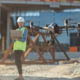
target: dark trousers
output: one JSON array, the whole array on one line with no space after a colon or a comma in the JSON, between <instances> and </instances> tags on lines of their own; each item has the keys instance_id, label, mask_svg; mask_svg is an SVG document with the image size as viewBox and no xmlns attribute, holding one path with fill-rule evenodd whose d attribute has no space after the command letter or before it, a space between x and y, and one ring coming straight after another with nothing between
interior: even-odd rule
<instances>
[{"instance_id":1,"label":"dark trousers","mask_svg":"<svg viewBox=\"0 0 80 80\"><path fill-rule=\"evenodd\" d=\"M15 50L14 53L15 59L15 63L17 67L19 75L20 74L22 74L22 65L21 58L23 51L21 50Z\"/></svg>"}]
</instances>

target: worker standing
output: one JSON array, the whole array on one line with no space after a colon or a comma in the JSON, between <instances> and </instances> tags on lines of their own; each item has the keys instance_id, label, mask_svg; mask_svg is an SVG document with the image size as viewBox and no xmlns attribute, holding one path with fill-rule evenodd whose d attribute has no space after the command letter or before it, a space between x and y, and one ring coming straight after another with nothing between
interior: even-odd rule
<instances>
[{"instance_id":1,"label":"worker standing","mask_svg":"<svg viewBox=\"0 0 80 80\"><path fill-rule=\"evenodd\" d=\"M19 77L13 80L24 80L22 73L22 66L21 57L24 52L25 52L26 48L26 44L27 36L28 32L26 27L23 26L25 21L23 17L19 17L17 20L17 21L19 28L15 30L19 30L22 31L22 38L17 37L13 37L13 40L12 41L14 42L13 49L15 57L15 63L17 67L19 75Z\"/></svg>"}]
</instances>

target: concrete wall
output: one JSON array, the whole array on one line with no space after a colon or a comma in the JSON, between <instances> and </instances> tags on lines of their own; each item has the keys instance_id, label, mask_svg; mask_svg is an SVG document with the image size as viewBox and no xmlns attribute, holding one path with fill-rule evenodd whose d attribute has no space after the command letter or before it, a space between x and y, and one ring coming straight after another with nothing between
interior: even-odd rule
<instances>
[{"instance_id":1,"label":"concrete wall","mask_svg":"<svg viewBox=\"0 0 80 80\"><path fill-rule=\"evenodd\" d=\"M79 58L80 56L80 52L67 52L67 56L68 55L70 59L77 58ZM27 58L28 59L35 60L39 58L37 57L39 57L37 53L33 52L29 54ZM55 58L58 59L66 59L65 54L64 56L63 52L56 52L55 54ZM52 59L51 55L49 54L51 53L45 52L47 53L43 53L45 54L43 55L45 59Z\"/></svg>"},{"instance_id":2,"label":"concrete wall","mask_svg":"<svg viewBox=\"0 0 80 80\"><path fill-rule=\"evenodd\" d=\"M79 58L80 56L80 52L67 52L67 54L71 60L72 59ZM39 58L39 55L37 53L33 52L31 52L26 59L35 60ZM55 55L55 59L66 59L65 54L64 56L63 52L56 52ZM49 52L45 52L44 55L43 55L45 59L52 59L51 54ZM14 59L14 54L10 55L9 55L7 59ZM0 59L2 59L4 55L5 54L1 54L0 52Z\"/></svg>"}]
</instances>

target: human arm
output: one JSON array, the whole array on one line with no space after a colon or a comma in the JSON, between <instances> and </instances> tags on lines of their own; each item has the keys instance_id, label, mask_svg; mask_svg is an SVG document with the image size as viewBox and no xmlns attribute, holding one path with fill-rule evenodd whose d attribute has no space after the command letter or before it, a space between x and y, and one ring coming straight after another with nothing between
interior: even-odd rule
<instances>
[{"instance_id":1,"label":"human arm","mask_svg":"<svg viewBox=\"0 0 80 80\"><path fill-rule=\"evenodd\" d=\"M27 29L25 28L23 36L23 38L20 38L21 43L22 42L25 42L27 37L27 33L28 33Z\"/></svg>"}]
</instances>

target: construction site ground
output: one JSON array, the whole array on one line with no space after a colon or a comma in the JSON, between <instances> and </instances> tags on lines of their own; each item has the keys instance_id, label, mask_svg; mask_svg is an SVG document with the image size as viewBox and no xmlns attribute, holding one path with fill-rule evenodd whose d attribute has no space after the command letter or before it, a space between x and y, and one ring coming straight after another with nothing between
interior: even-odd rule
<instances>
[{"instance_id":1,"label":"construction site ground","mask_svg":"<svg viewBox=\"0 0 80 80\"><path fill-rule=\"evenodd\" d=\"M22 65L22 70L24 78L24 80L80 80L80 62L78 60L77 58L77 60L63 61L59 61L61 62L51 64L43 65ZM18 77L18 73L17 68L15 65L0 65L0 80L13 80Z\"/></svg>"}]
</instances>

